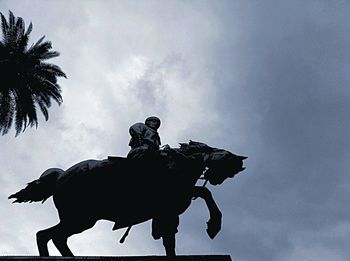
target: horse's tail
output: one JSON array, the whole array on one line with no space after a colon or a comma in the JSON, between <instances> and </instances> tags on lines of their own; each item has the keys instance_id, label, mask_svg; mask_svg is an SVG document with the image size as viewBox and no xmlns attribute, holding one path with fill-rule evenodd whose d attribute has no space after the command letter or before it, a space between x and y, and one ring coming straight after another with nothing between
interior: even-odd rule
<instances>
[{"instance_id":1,"label":"horse's tail","mask_svg":"<svg viewBox=\"0 0 350 261\"><path fill-rule=\"evenodd\" d=\"M9 196L8 199L14 198L16 200L12 203L33 202L37 202L42 201L43 204L46 199L53 195L57 179L65 172L61 169L57 168L50 168L45 171L39 178L27 184L25 188Z\"/></svg>"}]
</instances>

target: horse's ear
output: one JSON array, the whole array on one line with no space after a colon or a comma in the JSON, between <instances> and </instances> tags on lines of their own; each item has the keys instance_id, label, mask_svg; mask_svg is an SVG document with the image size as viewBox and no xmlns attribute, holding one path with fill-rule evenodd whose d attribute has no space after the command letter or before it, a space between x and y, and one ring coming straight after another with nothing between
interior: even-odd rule
<instances>
[{"instance_id":1,"label":"horse's ear","mask_svg":"<svg viewBox=\"0 0 350 261\"><path fill-rule=\"evenodd\" d=\"M243 156L238 156L239 159L244 160L248 158L249 157Z\"/></svg>"},{"instance_id":2,"label":"horse's ear","mask_svg":"<svg viewBox=\"0 0 350 261\"><path fill-rule=\"evenodd\" d=\"M240 171L242 171L246 169L246 167L242 167Z\"/></svg>"},{"instance_id":3,"label":"horse's ear","mask_svg":"<svg viewBox=\"0 0 350 261\"><path fill-rule=\"evenodd\" d=\"M180 147L180 149L186 149L189 145L186 143L179 143Z\"/></svg>"}]
</instances>

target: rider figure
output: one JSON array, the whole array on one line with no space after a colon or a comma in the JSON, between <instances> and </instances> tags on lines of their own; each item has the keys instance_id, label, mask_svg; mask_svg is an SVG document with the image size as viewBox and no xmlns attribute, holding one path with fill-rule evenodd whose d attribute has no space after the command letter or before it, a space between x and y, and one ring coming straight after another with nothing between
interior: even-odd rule
<instances>
[{"instance_id":1,"label":"rider figure","mask_svg":"<svg viewBox=\"0 0 350 261\"><path fill-rule=\"evenodd\" d=\"M129 144L131 148L126 158L139 159L143 159L148 156L158 154L161 142L159 135L157 131L160 126L161 122L159 118L154 116L146 118L145 123L137 123L133 125L129 128L129 132L131 137Z\"/></svg>"},{"instance_id":2,"label":"rider figure","mask_svg":"<svg viewBox=\"0 0 350 261\"><path fill-rule=\"evenodd\" d=\"M157 131L161 123L160 119L154 116L146 118L145 123L136 123L129 128L129 131L131 138L129 145L131 149L126 158L133 159L142 160L143 162L142 166L152 169L155 173L160 172L163 170L162 166L164 162L164 157L163 160L160 151L161 140ZM168 211L166 211L164 215L162 212L154 217L152 221L152 236L156 239L163 237L163 242L168 250L169 247L174 251L175 245L175 233L177 233L177 227L179 223L178 215ZM164 204L162 200L161 207L162 211L170 207ZM166 197L164 188L160 188L159 193ZM162 175L157 177L157 179L161 179Z\"/></svg>"}]
</instances>

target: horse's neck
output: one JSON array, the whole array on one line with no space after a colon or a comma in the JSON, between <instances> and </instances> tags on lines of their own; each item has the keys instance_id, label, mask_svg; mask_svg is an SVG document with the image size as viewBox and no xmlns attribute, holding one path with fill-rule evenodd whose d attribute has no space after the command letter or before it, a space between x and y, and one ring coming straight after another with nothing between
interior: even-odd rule
<instances>
[{"instance_id":1,"label":"horse's neck","mask_svg":"<svg viewBox=\"0 0 350 261\"><path fill-rule=\"evenodd\" d=\"M196 169L198 169L198 172L196 171L197 172L192 174L196 176L194 177L197 181L199 179L205 169L205 162L209 156L208 153L201 152L199 153L195 153L190 156L190 157L193 161L196 166Z\"/></svg>"},{"instance_id":2,"label":"horse's neck","mask_svg":"<svg viewBox=\"0 0 350 261\"><path fill-rule=\"evenodd\" d=\"M209 156L209 153L201 152L197 153L195 153L189 156L192 158L196 161L202 163L203 165L208 158Z\"/></svg>"}]
</instances>

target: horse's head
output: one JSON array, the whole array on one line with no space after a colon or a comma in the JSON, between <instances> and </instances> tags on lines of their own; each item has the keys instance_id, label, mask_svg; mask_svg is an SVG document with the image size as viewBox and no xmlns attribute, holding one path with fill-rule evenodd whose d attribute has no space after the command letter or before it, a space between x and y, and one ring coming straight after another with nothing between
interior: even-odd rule
<instances>
[{"instance_id":1,"label":"horse's head","mask_svg":"<svg viewBox=\"0 0 350 261\"><path fill-rule=\"evenodd\" d=\"M248 157L243 156L239 156L232 153L228 151L221 149L214 149L208 156L205 163L208 168L203 177L208 180L212 185L217 185L221 184L228 178L232 178L236 174L244 170L243 164L243 160Z\"/></svg>"},{"instance_id":2,"label":"horse's head","mask_svg":"<svg viewBox=\"0 0 350 261\"><path fill-rule=\"evenodd\" d=\"M228 178L232 178L236 174L245 169L243 166L243 160L248 157L243 156L239 156L232 153L228 151L211 147L204 143L193 141L191 139L189 143L180 143L180 147L179 152L187 156L192 157L196 157L204 162L204 166L208 168L203 177L213 185L217 185L221 183Z\"/></svg>"}]
</instances>

